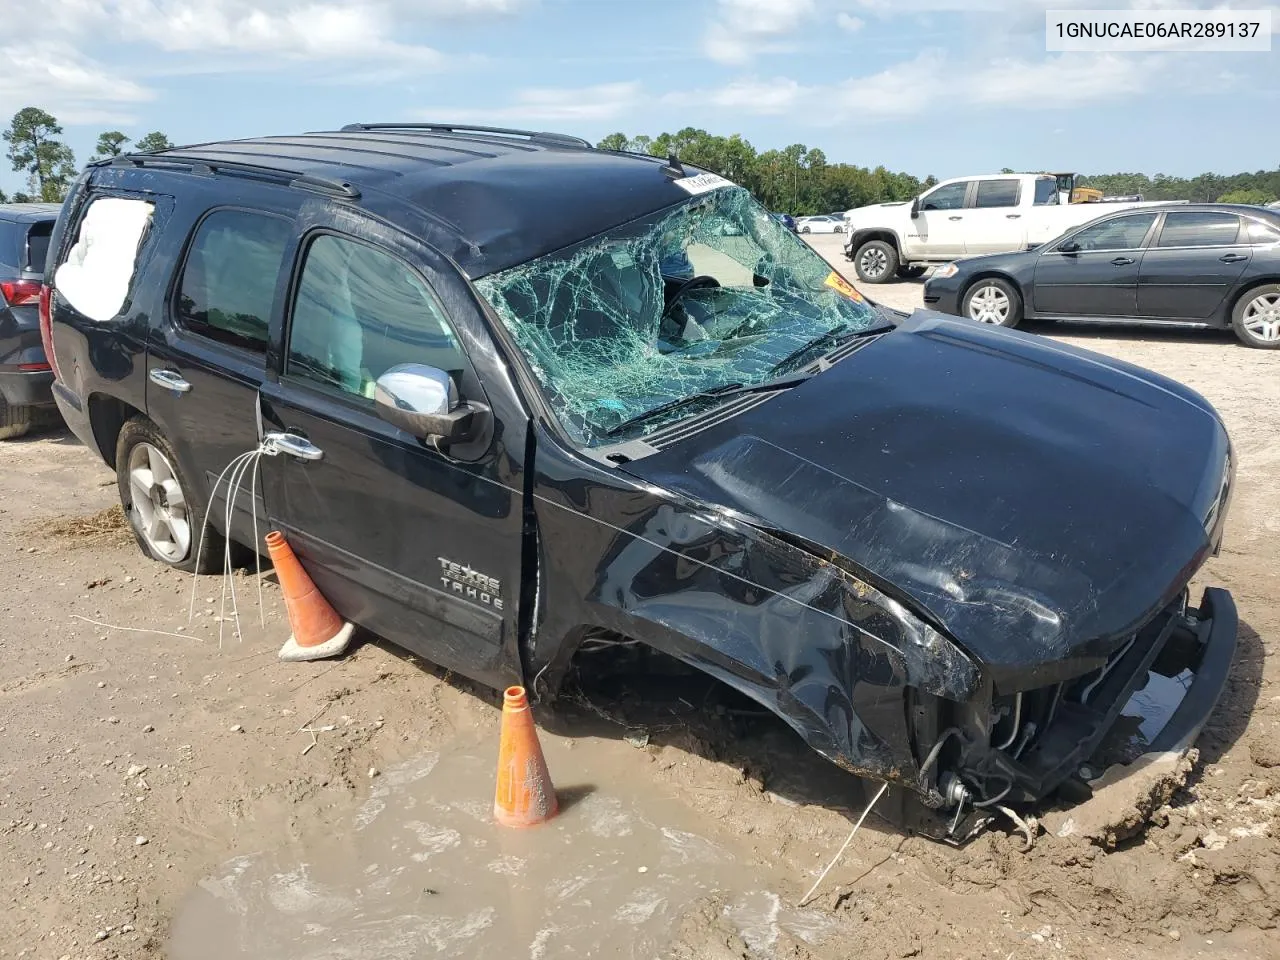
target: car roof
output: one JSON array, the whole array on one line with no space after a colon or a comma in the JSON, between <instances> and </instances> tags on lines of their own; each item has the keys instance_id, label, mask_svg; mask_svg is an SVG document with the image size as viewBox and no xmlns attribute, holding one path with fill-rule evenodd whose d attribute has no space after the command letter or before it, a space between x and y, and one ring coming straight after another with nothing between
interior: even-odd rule
<instances>
[{"instance_id":1,"label":"car roof","mask_svg":"<svg viewBox=\"0 0 1280 960\"><path fill-rule=\"evenodd\" d=\"M1171 201L1150 203L1141 207L1123 207L1117 210L1100 212L1097 219L1113 214L1156 212L1215 212L1235 214L1245 214L1274 222L1280 222L1280 212L1254 205L1213 202L1209 203L1191 203ZM1106 203L1096 203L1089 206L1105 207Z\"/></svg>"},{"instance_id":2,"label":"car roof","mask_svg":"<svg viewBox=\"0 0 1280 960\"><path fill-rule=\"evenodd\" d=\"M310 186L348 200L445 252L473 279L508 268L571 245L689 198L691 193L674 183L682 171L690 175L703 172L690 166L672 170L657 157L594 149L587 141L561 134L441 124L353 124L339 130L204 143L151 154L127 155L106 161L98 166L171 168L178 176L189 171L247 174L237 163L311 179Z\"/></svg>"},{"instance_id":3,"label":"car roof","mask_svg":"<svg viewBox=\"0 0 1280 960\"><path fill-rule=\"evenodd\" d=\"M0 207L0 220L27 223L56 220L61 208L61 204L51 203L2 203Z\"/></svg>"}]
</instances>

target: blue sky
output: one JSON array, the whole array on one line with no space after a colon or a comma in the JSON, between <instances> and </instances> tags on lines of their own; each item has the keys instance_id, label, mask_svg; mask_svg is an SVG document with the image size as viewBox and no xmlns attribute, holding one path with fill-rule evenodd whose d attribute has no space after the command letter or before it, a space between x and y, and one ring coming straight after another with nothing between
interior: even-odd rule
<instances>
[{"instance_id":1,"label":"blue sky","mask_svg":"<svg viewBox=\"0 0 1280 960\"><path fill-rule=\"evenodd\" d=\"M761 150L797 142L822 148L830 159L947 177L1002 168L1194 174L1275 168L1280 159L1280 37L1271 53L1045 54L1044 9L1051 7L1229 6L1233 4L1136 0L494 0L0 0L7 35L0 86L0 117L32 104L54 112L81 162L89 157L98 131L116 128L134 136L159 128L178 143L341 126L345 122L430 119L558 130L595 138L616 130L654 134L692 124L722 134L740 132ZM5 163L0 188L21 188L22 178Z\"/></svg>"}]
</instances>

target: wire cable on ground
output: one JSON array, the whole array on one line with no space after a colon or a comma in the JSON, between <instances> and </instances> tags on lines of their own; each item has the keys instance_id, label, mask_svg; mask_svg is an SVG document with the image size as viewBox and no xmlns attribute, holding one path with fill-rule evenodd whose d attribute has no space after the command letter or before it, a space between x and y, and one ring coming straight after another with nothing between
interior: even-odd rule
<instances>
[{"instance_id":1,"label":"wire cable on ground","mask_svg":"<svg viewBox=\"0 0 1280 960\"><path fill-rule=\"evenodd\" d=\"M858 831L864 821L889 786L885 781L865 809L842 846L805 895L799 902L797 906L802 907L806 905L827 875L840 859Z\"/></svg>"}]
</instances>

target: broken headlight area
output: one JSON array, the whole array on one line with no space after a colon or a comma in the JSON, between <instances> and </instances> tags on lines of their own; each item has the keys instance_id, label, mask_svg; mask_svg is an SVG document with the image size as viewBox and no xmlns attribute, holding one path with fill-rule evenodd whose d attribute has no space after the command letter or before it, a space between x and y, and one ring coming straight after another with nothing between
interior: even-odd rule
<instances>
[{"instance_id":1,"label":"broken headlight area","mask_svg":"<svg viewBox=\"0 0 1280 960\"><path fill-rule=\"evenodd\" d=\"M1221 693L1236 645L1236 613L1228 593L1209 589L1198 608L1188 608L1185 593L1117 647L1100 666L1083 675L1044 686L1002 690L956 705L920 697L913 708L917 752L921 758L924 814L918 828L929 834L959 842L969 836L1000 808L1039 805L1054 798L1074 803L1091 796L1089 783L1114 764L1130 764L1144 754L1186 750L1194 740Z\"/></svg>"}]
</instances>

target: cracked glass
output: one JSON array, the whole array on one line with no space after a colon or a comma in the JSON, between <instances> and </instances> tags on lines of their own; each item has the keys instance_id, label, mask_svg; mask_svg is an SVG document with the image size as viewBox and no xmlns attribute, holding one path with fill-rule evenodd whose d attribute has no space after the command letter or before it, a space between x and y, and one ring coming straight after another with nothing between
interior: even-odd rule
<instances>
[{"instance_id":1,"label":"cracked glass","mask_svg":"<svg viewBox=\"0 0 1280 960\"><path fill-rule=\"evenodd\" d=\"M713 395L656 415L645 415L699 393L731 385L749 386L771 380L817 358L827 334L852 334L883 325L884 319L815 252L781 225L741 187L718 189L557 252L475 282L521 348L565 429L577 442L589 446L642 436L716 401Z\"/></svg>"}]
</instances>

